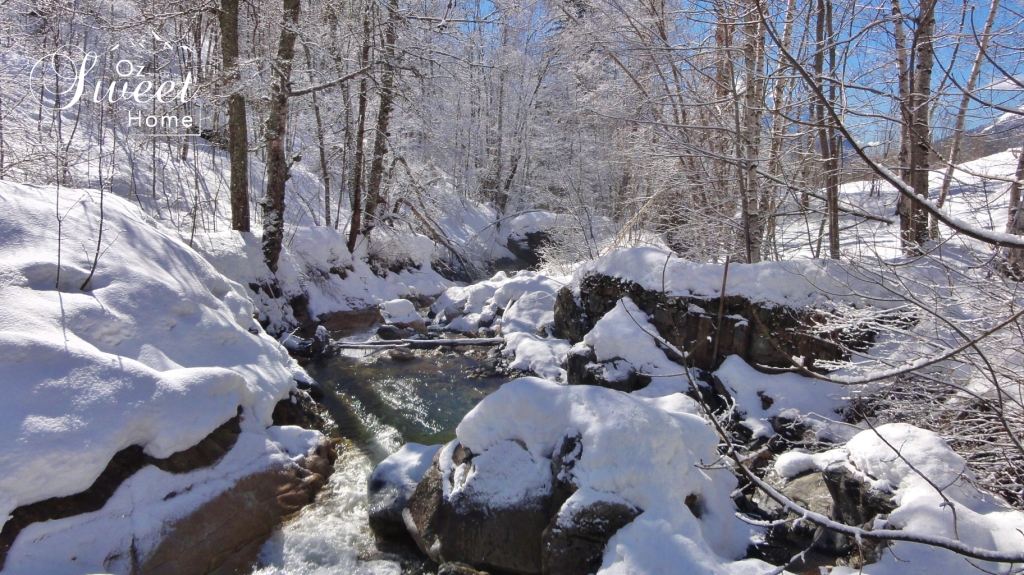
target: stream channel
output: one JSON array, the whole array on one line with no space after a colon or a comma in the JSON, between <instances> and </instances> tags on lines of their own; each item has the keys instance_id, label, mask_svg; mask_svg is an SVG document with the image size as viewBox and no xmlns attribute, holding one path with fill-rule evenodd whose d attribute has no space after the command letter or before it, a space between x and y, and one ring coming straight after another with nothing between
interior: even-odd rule
<instances>
[{"instance_id":1,"label":"stream channel","mask_svg":"<svg viewBox=\"0 0 1024 575\"><path fill-rule=\"evenodd\" d=\"M415 575L433 572L431 567L415 550L410 538L408 545L376 541L368 525L366 498L367 480L375 465L408 442L437 445L454 439L457 425L476 404L511 378L494 374L493 365L497 348L461 348L457 352L449 348L417 351L415 358L385 350L364 350L344 349L334 356L307 364L306 371L318 382L325 395L322 402L337 423L341 437L334 475L315 501L273 535L262 549L257 575L296 575L359 574ZM373 337L373 330L335 338L339 341L364 341Z\"/></svg>"}]
</instances>

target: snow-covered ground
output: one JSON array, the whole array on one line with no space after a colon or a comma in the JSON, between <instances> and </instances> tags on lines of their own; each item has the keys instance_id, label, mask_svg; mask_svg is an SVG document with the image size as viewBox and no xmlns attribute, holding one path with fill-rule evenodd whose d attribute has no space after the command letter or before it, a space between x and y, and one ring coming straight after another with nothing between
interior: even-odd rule
<instances>
[{"instance_id":1,"label":"snow-covered ground","mask_svg":"<svg viewBox=\"0 0 1024 575\"><path fill-rule=\"evenodd\" d=\"M148 466L122 484L101 511L32 525L23 531L9 552L4 573L72 573L108 571L110 556L128 557L129 545L143 556L159 541L164 525L198 507L246 475L291 461L288 450L272 436L295 448L304 444L301 437L288 437L289 431L268 433L273 408L305 375L284 349L253 320L253 307L241 286L217 272L212 265L178 239L164 232L135 205L109 194L103 200L101 254L86 290L80 289L92 269L101 219L99 192L0 183L0 298L8 304L0 319L0 368L4 401L0 401L0 524L19 506L88 489L117 451L136 444L152 457L163 458L194 445L242 409L242 434L227 455L212 467L176 476Z\"/></svg>"}]
</instances>

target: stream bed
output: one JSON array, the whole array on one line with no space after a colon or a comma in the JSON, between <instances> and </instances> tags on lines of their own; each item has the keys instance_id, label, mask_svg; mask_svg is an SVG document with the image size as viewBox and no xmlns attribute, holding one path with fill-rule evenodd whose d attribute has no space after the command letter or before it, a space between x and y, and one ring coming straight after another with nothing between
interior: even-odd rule
<instances>
[{"instance_id":1,"label":"stream bed","mask_svg":"<svg viewBox=\"0 0 1024 575\"><path fill-rule=\"evenodd\" d=\"M443 348L411 354L386 350L344 350L338 355L308 364L305 370L319 383L325 394L322 402L337 423L342 441L334 474L315 502L273 535L261 550L259 575L387 574L391 575L429 573L431 568L410 544L376 543L367 523L366 483L375 465L406 443L441 444L454 439L456 426L477 403L511 378L492 374L496 348L473 348L464 353ZM370 338L372 331L342 338L349 341L362 341Z\"/></svg>"}]
</instances>

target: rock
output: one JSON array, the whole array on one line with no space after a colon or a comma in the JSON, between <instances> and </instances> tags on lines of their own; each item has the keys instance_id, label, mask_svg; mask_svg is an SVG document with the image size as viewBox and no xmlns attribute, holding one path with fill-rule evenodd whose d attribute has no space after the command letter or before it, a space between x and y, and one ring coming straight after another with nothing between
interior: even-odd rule
<instances>
[{"instance_id":1,"label":"rock","mask_svg":"<svg viewBox=\"0 0 1024 575\"><path fill-rule=\"evenodd\" d=\"M312 339L311 348L312 356L317 357L331 353L333 351L332 340L329 333L325 327L321 325L318 325Z\"/></svg>"},{"instance_id":2,"label":"rock","mask_svg":"<svg viewBox=\"0 0 1024 575\"><path fill-rule=\"evenodd\" d=\"M388 351L387 355L390 360L398 362L403 362L415 360L417 356L411 350L404 348L396 348Z\"/></svg>"},{"instance_id":3,"label":"rock","mask_svg":"<svg viewBox=\"0 0 1024 575\"><path fill-rule=\"evenodd\" d=\"M570 499L545 530L542 536L542 572L546 575L589 575L597 572L601 566L605 548L609 539L619 530L634 520L642 512L624 501L592 501L579 505L573 505L574 501Z\"/></svg>"},{"instance_id":4,"label":"rock","mask_svg":"<svg viewBox=\"0 0 1024 575\"><path fill-rule=\"evenodd\" d=\"M505 441L497 444L482 455L473 454L457 443L450 444L438 452L432 465L417 486L403 513L406 526L422 551L439 563L454 561L465 563L479 569L526 574L541 574L542 533L550 521L552 505L552 486L549 460L537 461L517 442ZM503 500L495 504L489 500L486 490L489 484L504 484ZM447 497L443 492L446 481L450 486ZM447 478L442 475L442 469L450 470Z\"/></svg>"},{"instance_id":5,"label":"rock","mask_svg":"<svg viewBox=\"0 0 1024 575\"><path fill-rule=\"evenodd\" d=\"M574 469L582 454L582 436L577 430L567 430L553 450L551 462L551 469L553 481L553 494L552 509L560 509L566 500L574 494L577 489L577 481L575 480Z\"/></svg>"},{"instance_id":6,"label":"rock","mask_svg":"<svg viewBox=\"0 0 1024 575\"><path fill-rule=\"evenodd\" d=\"M224 423L193 447L173 454L165 459L158 459L144 454L142 447L133 445L116 453L101 474L87 490L71 496L52 498L16 508L0 530L0 569L2 569L7 553L22 530L33 523L60 519L100 510L122 483L146 465L152 465L170 473L185 473L215 464L234 445L241 432L239 415Z\"/></svg>"},{"instance_id":7,"label":"rock","mask_svg":"<svg viewBox=\"0 0 1024 575\"><path fill-rule=\"evenodd\" d=\"M438 570L438 575L490 575L486 572L480 571L464 563L453 562L442 564Z\"/></svg>"},{"instance_id":8,"label":"rock","mask_svg":"<svg viewBox=\"0 0 1024 575\"><path fill-rule=\"evenodd\" d=\"M791 367L791 357L801 356L809 370L825 371L815 367L815 360L834 361L848 359L837 342L842 342L852 348L865 348L873 341L874 333L867 329L854 328L813 336L806 333L807 329L820 322L815 309L795 309L784 306L755 303L741 296L728 296L724 299L723 320L718 343L718 354L714 358L714 346L706 344L716 333L717 313L722 301L719 297L668 296L661 292L645 289L637 284L617 278L591 273L579 280L577 297L568 286L557 292L554 308L554 322L557 335L574 343L580 342L602 316L613 308L622 297L628 297L651 318L651 322L665 340L689 354L688 358L694 367L712 371L727 355L738 355L750 364L772 367Z\"/></svg>"},{"instance_id":9,"label":"rock","mask_svg":"<svg viewBox=\"0 0 1024 575\"><path fill-rule=\"evenodd\" d=\"M413 443L409 443L377 465L370 477L367 486L369 517L369 524L372 531L382 538L405 538L409 536L402 514L408 501L426 472L430 467L436 454L441 446L425 446Z\"/></svg>"},{"instance_id":10,"label":"rock","mask_svg":"<svg viewBox=\"0 0 1024 575\"><path fill-rule=\"evenodd\" d=\"M382 340L386 340L391 341L409 338L414 332L413 330L405 328L401 328L397 326L389 324L385 324L378 327L376 334Z\"/></svg>"},{"instance_id":11,"label":"rock","mask_svg":"<svg viewBox=\"0 0 1024 575\"><path fill-rule=\"evenodd\" d=\"M835 503L832 516L836 520L848 525L861 526L873 521L876 516L889 514L896 508L896 504L892 501L892 494L880 491L860 479L846 465L833 465L824 470L822 474L825 483Z\"/></svg>"},{"instance_id":12,"label":"rock","mask_svg":"<svg viewBox=\"0 0 1024 575\"><path fill-rule=\"evenodd\" d=\"M288 398L282 400L277 403L272 414L273 425L281 426L286 425L293 425L308 429L314 429L329 437L336 433L336 425L330 415L324 407L314 401L310 394L303 390L297 390L290 393Z\"/></svg>"},{"instance_id":13,"label":"rock","mask_svg":"<svg viewBox=\"0 0 1024 575\"><path fill-rule=\"evenodd\" d=\"M283 519L296 513L305 505L313 501L317 490L323 485L323 478L318 474L306 472L304 478L300 467L291 466L286 468L274 468L245 477L230 488L170 526L166 537L149 556L143 559L138 572L147 575L173 575L182 573L203 574L223 574L249 572L255 564L260 549L275 528Z\"/></svg>"},{"instance_id":14,"label":"rock","mask_svg":"<svg viewBox=\"0 0 1024 575\"><path fill-rule=\"evenodd\" d=\"M507 249L514 255L533 269L541 264L540 250L551 242L550 234L544 231L535 231L521 234L513 234L508 237L506 243Z\"/></svg>"}]
</instances>

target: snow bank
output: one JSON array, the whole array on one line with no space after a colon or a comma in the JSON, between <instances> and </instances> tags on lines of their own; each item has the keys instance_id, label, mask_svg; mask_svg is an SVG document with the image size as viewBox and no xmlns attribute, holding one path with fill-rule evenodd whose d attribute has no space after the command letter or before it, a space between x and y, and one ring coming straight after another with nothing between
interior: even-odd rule
<instances>
[{"instance_id":1,"label":"snow bank","mask_svg":"<svg viewBox=\"0 0 1024 575\"><path fill-rule=\"evenodd\" d=\"M0 182L0 299L11 303L0 317L0 382L4 398L0 405L0 514L4 522L13 508L45 499L79 493L90 486L117 451L134 444L142 446L147 454L161 458L192 446L243 408L243 436L214 472L207 470L168 478L148 467L119 489L111 503L97 514L32 526L20 536L8 559L9 569L35 565L27 558L52 543L36 543L35 536L67 542L65 551L92 541L96 549L82 558L110 552L125 522L109 535L78 530L92 521L114 521L112 512L128 518L129 538L157 534L163 519L182 514L232 484L241 474L267 467L282 452L266 435L274 405L292 389L296 378L306 377L281 346L253 321L253 309L242 287L228 280L186 245L162 232L136 206L109 194L104 198L102 255L87 292L79 289L90 268L99 225L99 192L63 189L59 193L62 223L59 267L55 189ZM194 489L171 504L159 503L173 485ZM78 572L90 564L78 562Z\"/></svg>"},{"instance_id":2,"label":"snow bank","mask_svg":"<svg viewBox=\"0 0 1024 575\"><path fill-rule=\"evenodd\" d=\"M846 405L848 392L840 385L802 376L794 373L764 374L752 368L736 355L728 357L714 374L720 379L736 402L737 408L745 417L743 424L754 432L755 436L769 437L775 434L769 422L770 418L784 416L794 419L811 413L823 418L835 417L835 411Z\"/></svg>"},{"instance_id":3,"label":"snow bank","mask_svg":"<svg viewBox=\"0 0 1024 575\"><path fill-rule=\"evenodd\" d=\"M1024 513L1011 508L996 496L979 491L971 483L972 476L961 456L957 454L936 434L907 424L895 423L860 432L842 448L815 455L802 454L781 456L775 466L776 472L784 476L791 476L808 469L823 469L830 465L847 465L876 488L893 493L898 507L887 517L887 527L927 536L957 539L970 546L1005 552L1019 552L1024 549ZM865 566L862 573L873 575L919 572L959 574L977 573L978 569L954 553L914 543L897 542L892 544L892 553L884 553L878 563ZM837 567L831 572L835 575L851 575L860 571ZM994 564L976 563L991 572L1000 571ZM946 504L943 495L955 506L956 518L954 522L953 507Z\"/></svg>"},{"instance_id":4,"label":"snow bank","mask_svg":"<svg viewBox=\"0 0 1024 575\"><path fill-rule=\"evenodd\" d=\"M276 283L285 297L275 299L250 288L270 283L272 276L264 261L260 242L254 235L240 232L225 232L196 235L193 241L195 248L224 275L246 287L247 294L256 304L262 321L268 321L270 331L277 332L294 327L295 319L286 303L292 297L303 295L307 297L310 316L314 318L327 313L367 309L386 301L405 297L428 296L439 294L452 284L430 268L430 255L434 245L428 238L414 234L401 235L399 240L383 238L384 244L402 246L403 250L391 255L415 266L398 272L387 272L385 277L378 276L366 261L368 257L365 242L361 243L353 255L348 252L345 235L329 227L296 227L290 230L280 256Z\"/></svg>"},{"instance_id":5,"label":"snow bank","mask_svg":"<svg viewBox=\"0 0 1024 575\"><path fill-rule=\"evenodd\" d=\"M489 279L469 286L449 288L432 306L437 323L446 323L449 330L467 333L474 332L481 326L500 328L500 334L505 340L504 355L515 358L510 364L510 368L533 372L548 379L565 382L566 378L563 366L570 346L567 340L555 338L551 335L555 294L565 285L566 277L555 277L533 272L523 271L510 278L505 272L499 272Z\"/></svg>"},{"instance_id":6,"label":"snow bank","mask_svg":"<svg viewBox=\"0 0 1024 575\"><path fill-rule=\"evenodd\" d=\"M556 338L551 335L554 322L554 296L549 293L535 291L523 295L510 306L501 319L501 334L505 341L504 355L516 358L509 364L509 368L532 372L542 377L555 381L566 382L566 373L563 368L570 345L567 340Z\"/></svg>"},{"instance_id":7,"label":"snow bank","mask_svg":"<svg viewBox=\"0 0 1024 575\"><path fill-rule=\"evenodd\" d=\"M743 296L753 302L799 307L827 305L831 302L842 302L859 307L868 304L883 308L890 306L887 294L867 277L863 277L835 261L805 259L751 264L730 264L726 289L727 294ZM671 296L720 297L724 265L700 264L668 256L672 252L648 247L635 247L616 250L581 266L574 272L572 285L578 294L580 280L588 274L599 274L634 282L647 290L664 291Z\"/></svg>"},{"instance_id":8,"label":"snow bank","mask_svg":"<svg viewBox=\"0 0 1024 575\"><path fill-rule=\"evenodd\" d=\"M589 386L562 386L537 378L523 378L506 384L478 404L457 427L458 440L477 455L472 462L479 468L483 457L509 457L517 450L523 465L537 465L539 475L550 477L548 462L557 442L569 431L578 431L582 438L582 455L572 471L580 488L626 501L644 511L634 522L624 528L609 541L601 573L740 573L771 570L759 561L734 561L744 554L751 530L734 516L735 509L730 494L737 481L727 470L698 467L716 461L718 438L708 423L696 415L679 411L670 413L644 399L608 389ZM538 487L531 485L503 485L499 482L489 486L496 493L510 493ZM696 496L697 518L685 501L690 495ZM523 442L528 453L513 445L512 441Z\"/></svg>"},{"instance_id":9,"label":"snow bank","mask_svg":"<svg viewBox=\"0 0 1024 575\"><path fill-rule=\"evenodd\" d=\"M509 237L516 240L525 239L527 233L545 232L551 229L562 226L567 221L568 216L545 211L535 211L519 215L508 223Z\"/></svg>"}]
</instances>

